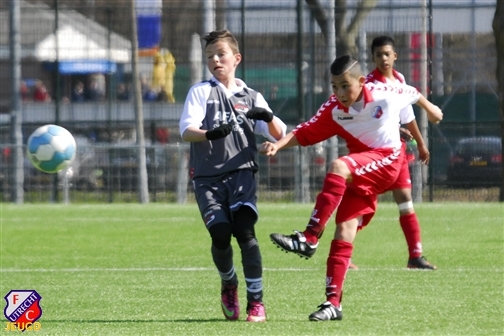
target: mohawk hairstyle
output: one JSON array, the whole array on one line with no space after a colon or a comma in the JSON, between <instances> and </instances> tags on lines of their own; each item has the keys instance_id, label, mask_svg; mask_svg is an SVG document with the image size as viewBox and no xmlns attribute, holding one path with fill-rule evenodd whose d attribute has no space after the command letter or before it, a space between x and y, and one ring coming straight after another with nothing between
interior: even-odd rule
<instances>
[{"instance_id":1,"label":"mohawk hairstyle","mask_svg":"<svg viewBox=\"0 0 504 336\"><path fill-rule=\"evenodd\" d=\"M226 42L230 47L234 54L238 54L239 52L239 46L237 40L229 30L221 30L217 31L213 31L208 34L202 38L202 39L206 41L205 49L208 45L221 41Z\"/></svg>"},{"instance_id":2,"label":"mohawk hairstyle","mask_svg":"<svg viewBox=\"0 0 504 336\"><path fill-rule=\"evenodd\" d=\"M371 45L371 52L373 55L376 48L384 46L389 45L395 50L395 43L393 38L388 36L381 36L374 38Z\"/></svg>"},{"instance_id":3,"label":"mohawk hairstyle","mask_svg":"<svg viewBox=\"0 0 504 336\"><path fill-rule=\"evenodd\" d=\"M361 67L357 59L349 55L344 55L334 60L330 68L331 74L335 76L339 76L349 71L353 78L354 77L357 78L363 75L362 72Z\"/></svg>"}]
</instances>

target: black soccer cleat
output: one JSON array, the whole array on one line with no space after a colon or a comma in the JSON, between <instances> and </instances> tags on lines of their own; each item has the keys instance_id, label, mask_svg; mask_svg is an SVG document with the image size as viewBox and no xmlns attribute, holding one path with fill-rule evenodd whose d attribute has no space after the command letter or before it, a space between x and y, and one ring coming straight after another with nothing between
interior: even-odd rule
<instances>
[{"instance_id":1,"label":"black soccer cleat","mask_svg":"<svg viewBox=\"0 0 504 336\"><path fill-rule=\"evenodd\" d=\"M298 255L303 258L309 259L315 254L318 243L314 245L307 243L304 234L298 231L294 231L295 234L288 236L276 233L270 234L270 238L274 244L281 249L286 252L292 252Z\"/></svg>"},{"instance_id":2,"label":"black soccer cleat","mask_svg":"<svg viewBox=\"0 0 504 336\"><path fill-rule=\"evenodd\" d=\"M433 270L437 270L437 267L428 262L424 256L420 256L422 257L414 258L410 258L408 261L407 267L410 269L414 269Z\"/></svg>"},{"instance_id":3,"label":"black soccer cleat","mask_svg":"<svg viewBox=\"0 0 504 336\"><path fill-rule=\"evenodd\" d=\"M342 310L341 306L339 307L334 306L331 302L328 301L318 306L319 310L314 312L313 313L309 315L309 320L312 321L323 321L338 320L342 320L343 317Z\"/></svg>"}]
</instances>

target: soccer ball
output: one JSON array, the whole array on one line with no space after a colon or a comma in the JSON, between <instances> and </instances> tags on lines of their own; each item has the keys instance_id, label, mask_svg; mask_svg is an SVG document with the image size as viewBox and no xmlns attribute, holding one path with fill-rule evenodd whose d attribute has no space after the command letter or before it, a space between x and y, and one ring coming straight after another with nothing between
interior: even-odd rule
<instances>
[{"instance_id":1,"label":"soccer ball","mask_svg":"<svg viewBox=\"0 0 504 336\"><path fill-rule=\"evenodd\" d=\"M76 143L74 138L70 132L61 126L53 125L45 125L36 129L30 136L27 142L27 156L34 167L43 172L50 173L55 173L67 167L74 159L76 155Z\"/></svg>"}]
</instances>

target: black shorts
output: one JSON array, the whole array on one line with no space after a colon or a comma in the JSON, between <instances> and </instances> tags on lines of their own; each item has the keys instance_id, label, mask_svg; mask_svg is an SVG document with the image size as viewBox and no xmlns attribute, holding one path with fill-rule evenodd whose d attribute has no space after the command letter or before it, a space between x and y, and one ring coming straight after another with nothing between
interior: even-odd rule
<instances>
[{"instance_id":1,"label":"black shorts","mask_svg":"<svg viewBox=\"0 0 504 336\"><path fill-rule=\"evenodd\" d=\"M256 221L258 213L256 203L257 202L255 172L248 169L242 169L217 177L206 177L193 180L196 200L203 220L207 229L215 223L233 223L233 212L237 211L241 206L247 206L254 210L256 214Z\"/></svg>"}]
</instances>

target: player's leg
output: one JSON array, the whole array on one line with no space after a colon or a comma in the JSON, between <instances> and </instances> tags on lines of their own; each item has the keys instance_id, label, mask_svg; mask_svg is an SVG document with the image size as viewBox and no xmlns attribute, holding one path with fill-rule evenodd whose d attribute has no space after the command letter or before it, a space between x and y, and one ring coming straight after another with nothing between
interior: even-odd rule
<instances>
[{"instance_id":1,"label":"player's leg","mask_svg":"<svg viewBox=\"0 0 504 336\"><path fill-rule=\"evenodd\" d=\"M232 234L231 224L222 222L212 225L209 229L209 231L212 241L211 251L212 259L218 271L218 273L221 279L221 308L226 319L231 320L235 320L239 318L238 285L238 281L233 262L233 250L230 243Z\"/></svg>"},{"instance_id":2,"label":"player's leg","mask_svg":"<svg viewBox=\"0 0 504 336\"><path fill-rule=\"evenodd\" d=\"M254 173L248 170L238 171L233 177L234 183L232 195L229 200L233 222L233 234L240 248L241 254L241 258L246 285L247 293L247 321L252 322L265 322L266 316L263 300L263 283L262 276L263 272L262 259L259 246L254 227L258 219L258 212L256 206L256 185Z\"/></svg>"},{"instance_id":3,"label":"player's leg","mask_svg":"<svg viewBox=\"0 0 504 336\"><path fill-rule=\"evenodd\" d=\"M329 219L338 207L345 192L346 188L346 182L351 180L351 171L343 159L335 159L330 167L329 172L326 176L321 193L318 194L314 208L309 221L303 234L304 234L308 243L317 244L320 237L321 237Z\"/></svg>"},{"instance_id":4,"label":"player's leg","mask_svg":"<svg viewBox=\"0 0 504 336\"><path fill-rule=\"evenodd\" d=\"M419 221L413 206L411 190L411 179L408 160L403 160L399 174L396 180L389 188L392 192L399 209L399 221L407 243L409 255L407 267L412 268L435 270L436 266L430 264L422 255L421 231Z\"/></svg>"},{"instance_id":5,"label":"player's leg","mask_svg":"<svg viewBox=\"0 0 504 336\"><path fill-rule=\"evenodd\" d=\"M263 301L263 283L262 276L263 270L262 263L262 259L258 242L255 235L254 225L257 220L257 213L251 208L247 206L241 206L234 214L233 234L236 239L241 251L241 258L246 285L247 293L247 312L248 314L247 321L252 322L262 322L266 320L266 316Z\"/></svg>"},{"instance_id":6,"label":"player's leg","mask_svg":"<svg viewBox=\"0 0 504 336\"><path fill-rule=\"evenodd\" d=\"M195 181L195 193L197 201L203 220L211 238L212 243L210 248L213 261L218 271L221 281L221 308L226 319L231 320L239 319L238 285L238 281L233 262L233 250L231 245L232 229L231 221L229 212L222 205L222 199L225 199L224 189L220 188L212 189L210 185L204 181Z\"/></svg>"},{"instance_id":7,"label":"player's leg","mask_svg":"<svg viewBox=\"0 0 504 336\"><path fill-rule=\"evenodd\" d=\"M341 320L343 316L342 311L341 302L344 282L350 261L353 249L353 243L359 224L362 220L362 216L337 224L336 232L332 241L327 261L326 276L326 301L320 305L318 310L309 315L309 320L314 321L337 320Z\"/></svg>"},{"instance_id":8,"label":"player's leg","mask_svg":"<svg viewBox=\"0 0 504 336\"><path fill-rule=\"evenodd\" d=\"M291 236L275 233L270 235L270 239L282 250L295 253L307 259L313 256L318 246L318 241L321 236L330 217L339 206L344 193L347 189L347 182L352 184L352 188L358 189L364 195L380 193L396 179L399 172L399 165L403 162L404 154L400 150L392 149L379 149L370 151L343 156L332 162L330 170L326 176L322 190L318 195L308 224L303 232L296 231Z\"/></svg>"},{"instance_id":9,"label":"player's leg","mask_svg":"<svg viewBox=\"0 0 504 336\"><path fill-rule=\"evenodd\" d=\"M351 270L358 270L358 266L351 261L353 260L350 260L348 268Z\"/></svg>"},{"instance_id":10,"label":"player's leg","mask_svg":"<svg viewBox=\"0 0 504 336\"><path fill-rule=\"evenodd\" d=\"M411 193L411 188L405 187L401 188L397 188L392 191L399 210L399 221L407 243L409 256L407 267L410 268L417 268L419 269L434 270L438 268L434 265L430 264L422 255L423 253L422 248L420 224L413 205Z\"/></svg>"},{"instance_id":11,"label":"player's leg","mask_svg":"<svg viewBox=\"0 0 504 336\"><path fill-rule=\"evenodd\" d=\"M319 306L320 309L309 316L309 319L313 321L332 320L338 320L342 318L341 304L343 291L343 285L351 258L353 250L353 244L357 231L369 224L376 210L377 204L377 199L376 195L368 195L364 196L359 194L352 188L348 188L343 198L340 206L336 215L336 219L337 225L335 234L331 244L329 255L327 260L326 279L326 302Z\"/></svg>"},{"instance_id":12,"label":"player's leg","mask_svg":"<svg viewBox=\"0 0 504 336\"><path fill-rule=\"evenodd\" d=\"M340 159L336 159L332 163L329 171L325 178L321 192L317 196L315 205L308 223L304 232L295 231L295 234L289 236L276 233L270 235L271 240L279 247L287 252L293 252L297 254L301 257L310 258L315 252L318 245L318 241L322 234L329 219L337 208L342 198L346 188L346 181L351 175L350 170L345 162Z\"/></svg>"}]
</instances>

